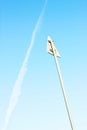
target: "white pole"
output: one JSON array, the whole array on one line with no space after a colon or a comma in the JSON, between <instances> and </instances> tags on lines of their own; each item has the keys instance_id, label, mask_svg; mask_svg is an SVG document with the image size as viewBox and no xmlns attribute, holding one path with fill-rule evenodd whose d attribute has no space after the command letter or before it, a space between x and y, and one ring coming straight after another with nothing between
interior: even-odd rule
<instances>
[{"instance_id":1,"label":"white pole","mask_svg":"<svg viewBox=\"0 0 87 130\"><path fill-rule=\"evenodd\" d=\"M64 85L61 73L59 64L57 59L56 52L55 48L52 46L53 51L54 55L54 57L56 65L57 71L59 75L60 82L63 95L66 107L69 119L71 127L72 130L74 130L73 121L72 122L71 112L70 111L68 102L65 89L64 86Z\"/></svg>"}]
</instances>

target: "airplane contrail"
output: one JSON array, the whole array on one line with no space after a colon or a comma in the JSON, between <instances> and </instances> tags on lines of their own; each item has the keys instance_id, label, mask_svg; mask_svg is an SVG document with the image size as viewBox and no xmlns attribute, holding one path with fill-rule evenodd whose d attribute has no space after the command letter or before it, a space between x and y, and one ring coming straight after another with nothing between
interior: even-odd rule
<instances>
[{"instance_id":1,"label":"airplane contrail","mask_svg":"<svg viewBox=\"0 0 87 130\"><path fill-rule=\"evenodd\" d=\"M44 14L47 3L47 0L46 0L43 8L38 19L33 32L32 35L30 45L28 49L23 63L20 70L16 81L14 85L12 93L9 104L5 118L5 122L3 127L2 130L6 130L8 126L12 113L14 110L16 106L19 99L19 97L21 93L21 89L24 77L26 73L28 60L30 56L31 51L33 46L36 34L42 19Z\"/></svg>"}]
</instances>

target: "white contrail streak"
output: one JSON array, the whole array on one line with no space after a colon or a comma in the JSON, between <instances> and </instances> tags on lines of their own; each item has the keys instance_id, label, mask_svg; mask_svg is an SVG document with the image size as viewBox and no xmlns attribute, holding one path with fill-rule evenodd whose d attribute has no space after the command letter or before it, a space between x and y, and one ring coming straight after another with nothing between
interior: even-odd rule
<instances>
[{"instance_id":1,"label":"white contrail streak","mask_svg":"<svg viewBox=\"0 0 87 130\"><path fill-rule=\"evenodd\" d=\"M12 93L9 104L5 118L4 128L3 126L2 130L6 130L8 126L12 113L15 108L19 98L21 91L21 89L24 77L26 73L28 60L30 56L31 51L33 46L36 34L40 24L45 11L46 6L47 2L47 0L46 0L43 8L36 24L34 30L32 34L32 36L31 40L30 45L27 52L22 66L19 72L18 77L14 85Z\"/></svg>"}]
</instances>

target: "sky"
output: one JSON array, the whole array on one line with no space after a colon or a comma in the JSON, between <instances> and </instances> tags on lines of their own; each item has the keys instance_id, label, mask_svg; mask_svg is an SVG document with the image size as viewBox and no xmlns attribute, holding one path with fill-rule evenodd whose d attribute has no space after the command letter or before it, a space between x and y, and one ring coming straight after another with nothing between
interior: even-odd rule
<instances>
[{"instance_id":1,"label":"sky","mask_svg":"<svg viewBox=\"0 0 87 130\"><path fill-rule=\"evenodd\" d=\"M70 125L67 114L64 101L58 76L53 56L48 54L46 50L47 43L47 39L48 35L53 39L57 49L60 52L61 58L58 59L66 91L74 124L75 130L87 130L87 68L87 8L87 0L65 0L60 1L56 0L48 0L45 8L44 13L41 19L36 32L34 41L33 45L28 61L26 69L27 69L22 82L21 89L21 93L19 97L18 101L12 113L6 130L25 130L23 129L32 130L71 130ZM0 0L0 130L2 130L5 123L5 118L6 114L9 104L14 86L23 63L28 49L29 48L34 30L44 5L45 0L36 0L38 1L30 0Z\"/></svg>"}]
</instances>

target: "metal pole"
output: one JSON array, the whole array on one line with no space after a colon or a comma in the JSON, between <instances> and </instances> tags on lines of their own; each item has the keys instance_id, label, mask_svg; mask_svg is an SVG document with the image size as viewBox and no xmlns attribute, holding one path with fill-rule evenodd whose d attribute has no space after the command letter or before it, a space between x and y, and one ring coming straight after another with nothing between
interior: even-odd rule
<instances>
[{"instance_id":1,"label":"metal pole","mask_svg":"<svg viewBox=\"0 0 87 130\"><path fill-rule=\"evenodd\" d=\"M52 45L52 47L54 55L54 57L56 65L57 71L59 75L60 82L63 95L66 107L69 119L71 127L72 130L74 130L73 121L72 122L71 112L70 111L68 102L65 89L64 86L64 85L61 73L59 64L57 59L56 52L56 51Z\"/></svg>"}]
</instances>

